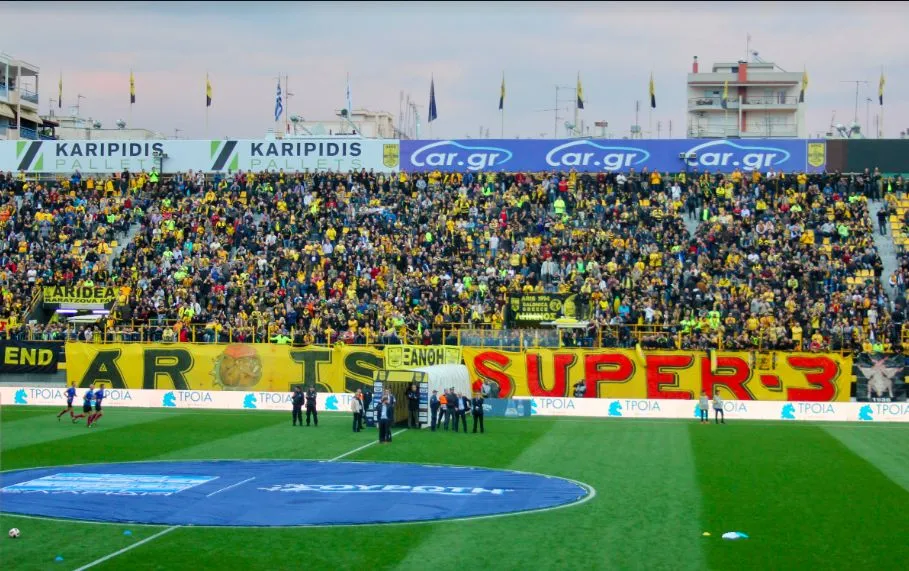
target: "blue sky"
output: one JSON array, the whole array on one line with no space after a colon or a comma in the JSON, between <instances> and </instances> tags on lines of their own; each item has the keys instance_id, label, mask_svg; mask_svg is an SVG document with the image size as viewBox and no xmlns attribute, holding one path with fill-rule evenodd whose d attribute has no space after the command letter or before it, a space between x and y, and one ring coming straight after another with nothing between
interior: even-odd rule
<instances>
[{"instance_id":1,"label":"blue sky","mask_svg":"<svg viewBox=\"0 0 909 571\"><path fill-rule=\"evenodd\" d=\"M675 137L682 136L686 114L685 80L695 54L703 67L744 57L747 33L761 57L791 71L809 70L806 120L811 134L826 131L835 110L838 122L848 123L853 117L855 86L843 80L866 80L860 94L859 121L865 122L867 97L874 99L870 115L877 113L877 85L882 65L886 75L884 133L892 137L909 128L909 40L909 2L611 3L568 2L540 4L522 2L376 3L168 2L111 3L0 2L4 22L21 21L22 25L5 25L0 50L41 67L41 108L44 113L57 95L57 76L64 74L64 111L82 94L81 112L110 126L119 118L171 135L179 128L183 138L206 138L204 87L207 71L214 89L207 136L260 138L273 124L276 75L289 74L290 112L312 120L328 119L345 104L346 77L349 72L354 107L389 111L397 117L402 90L420 104L424 137L429 135L426 121L430 76L434 76L439 116L431 127L434 138L477 137L481 126L498 138L501 119L497 108L502 72L506 78L505 137L553 135L555 85L573 87L580 71L586 102L582 117L591 127L595 120L609 120L609 132L622 137L634 121L635 100L641 100L641 125L648 126L648 80L653 71L658 105L651 124L661 123L664 138L671 120ZM130 67L136 76L137 102L130 117L127 88ZM559 124L573 115L565 92Z\"/></svg>"}]
</instances>

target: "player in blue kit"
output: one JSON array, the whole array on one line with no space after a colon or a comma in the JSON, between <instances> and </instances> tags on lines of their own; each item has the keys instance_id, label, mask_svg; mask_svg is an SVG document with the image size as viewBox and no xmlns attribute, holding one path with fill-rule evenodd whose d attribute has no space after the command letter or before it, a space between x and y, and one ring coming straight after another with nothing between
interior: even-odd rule
<instances>
[{"instance_id":1,"label":"player in blue kit","mask_svg":"<svg viewBox=\"0 0 909 571\"><path fill-rule=\"evenodd\" d=\"M66 408L61 411L57 416L59 422L61 416L68 412L69 412L71 418L75 417L74 416L73 409L73 401L76 395L75 382L71 386L66 389L65 394L67 405L66 403Z\"/></svg>"},{"instance_id":2,"label":"player in blue kit","mask_svg":"<svg viewBox=\"0 0 909 571\"><path fill-rule=\"evenodd\" d=\"M85 393L83 397L83 410L82 414L77 415L73 417L73 424L79 419L92 414L92 401L94 397L94 384L92 384Z\"/></svg>"},{"instance_id":3,"label":"player in blue kit","mask_svg":"<svg viewBox=\"0 0 909 571\"><path fill-rule=\"evenodd\" d=\"M94 392L95 410L94 414L90 415L88 419L88 427L92 427L96 425L97 420L103 415L102 410L102 402L106 395L103 384Z\"/></svg>"}]
</instances>

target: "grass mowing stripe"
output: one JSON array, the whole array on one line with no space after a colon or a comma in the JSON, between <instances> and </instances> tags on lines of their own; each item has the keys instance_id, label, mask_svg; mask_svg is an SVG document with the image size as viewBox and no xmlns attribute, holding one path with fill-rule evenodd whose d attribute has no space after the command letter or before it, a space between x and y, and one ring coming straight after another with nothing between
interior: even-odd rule
<instances>
[{"instance_id":1,"label":"grass mowing stripe","mask_svg":"<svg viewBox=\"0 0 909 571\"><path fill-rule=\"evenodd\" d=\"M133 418L130 413L123 411L113 411L102 417L98 428L87 429L83 428L81 433L49 443L40 443L3 451L3 469L8 470L35 466L35 458L41 458L44 465L60 465L84 463L88 460L108 462L146 460L173 450L217 440L222 435L211 432L211 424L203 417L194 416L190 410L185 414L143 423L141 431L131 425L117 426L118 418L129 423ZM231 434L239 435L278 422L277 417L261 415L238 415L230 421ZM99 450L104 453L96 455Z\"/></svg>"},{"instance_id":2,"label":"grass mowing stripe","mask_svg":"<svg viewBox=\"0 0 909 571\"><path fill-rule=\"evenodd\" d=\"M320 415L320 426L303 427L286 424L286 416L283 412L266 415L276 420L259 429L236 435L227 424L217 424L228 429L217 432L218 438L207 442L171 450L150 459L158 460L249 459L321 459L328 460L346 451L376 441L375 431L365 431L358 433L352 432L350 415L336 413Z\"/></svg>"},{"instance_id":3,"label":"grass mowing stripe","mask_svg":"<svg viewBox=\"0 0 909 571\"><path fill-rule=\"evenodd\" d=\"M74 571L82 571L96 566L102 563L156 539L179 528L181 526L172 526L144 539L101 558L98 559L88 564L78 568Z\"/></svg>"},{"instance_id":4,"label":"grass mowing stripe","mask_svg":"<svg viewBox=\"0 0 909 571\"><path fill-rule=\"evenodd\" d=\"M551 421L549 430L501 468L541 473L575 479L597 489L597 497L586 503L549 512L518 515L503 519L434 526L434 533L423 538L420 545L408 553L400 568L419 569L437 556L439 545L445 545L446 568L476 567L502 569L525 569L529 561L535 569L601 568L606 569L702 569L705 563L698 539L697 511L699 507L699 495L687 431L674 426L644 425L636 423L615 423L590 420L584 426ZM507 540L502 541L502 529L507 527Z\"/></svg>"},{"instance_id":5,"label":"grass mowing stripe","mask_svg":"<svg viewBox=\"0 0 909 571\"><path fill-rule=\"evenodd\" d=\"M866 430L861 432L853 431L843 427L824 427L824 429L854 453L876 467L885 475L909 493L909 448L907 440L909 430L897 431L889 430L887 425L875 425L867 424L863 426L873 426L874 430Z\"/></svg>"},{"instance_id":6,"label":"grass mowing stripe","mask_svg":"<svg viewBox=\"0 0 909 571\"><path fill-rule=\"evenodd\" d=\"M4 426L2 446L6 452L18 448L61 440L84 434L86 430L86 419L80 419L75 425L67 414L56 421L55 417L60 409L46 410L40 415L25 417L15 422ZM152 422L165 417L163 414L153 415L146 414L142 415L120 415L119 411L111 413L108 409L102 418L102 422L109 419L112 414L117 416L115 423L118 428L129 426L135 427L140 424ZM100 424L98 429L93 430L101 430ZM76 413L81 413L81 409Z\"/></svg>"},{"instance_id":7,"label":"grass mowing stripe","mask_svg":"<svg viewBox=\"0 0 909 571\"><path fill-rule=\"evenodd\" d=\"M693 424L689 427L702 492L704 529L713 532L713 538L705 539L710 569L739 571L751 569L854 569L856 562L869 569L895 569L904 567L905 556L881 539L881 530L899 530L905 527L905 515L909 510L909 495L874 467L854 454L819 425L788 423L771 426L738 423L722 426ZM719 535L728 531L743 531L751 538L743 541L723 541Z\"/></svg>"}]
</instances>

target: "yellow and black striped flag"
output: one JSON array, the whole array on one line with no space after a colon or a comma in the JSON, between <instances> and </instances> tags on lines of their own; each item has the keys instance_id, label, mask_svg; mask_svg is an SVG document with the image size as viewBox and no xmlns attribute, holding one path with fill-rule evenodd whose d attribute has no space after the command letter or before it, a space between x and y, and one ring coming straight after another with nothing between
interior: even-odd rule
<instances>
[{"instance_id":1,"label":"yellow and black striped flag","mask_svg":"<svg viewBox=\"0 0 909 571\"><path fill-rule=\"evenodd\" d=\"M722 109L727 109L728 105L728 80L724 82L724 86L721 104Z\"/></svg>"},{"instance_id":2,"label":"yellow and black striped flag","mask_svg":"<svg viewBox=\"0 0 909 571\"><path fill-rule=\"evenodd\" d=\"M206 107L210 107L212 104L212 87L208 75L206 75Z\"/></svg>"},{"instance_id":3,"label":"yellow and black striped flag","mask_svg":"<svg viewBox=\"0 0 909 571\"><path fill-rule=\"evenodd\" d=\"M498 106L499 111L504 109L505 89L505 80L503 72L500 94L500 98Z\"/></svg>"},{"instance_id":4,"label":"yellow and black striped flag","mask_svg":"<svg viewBox=\"0 0 909 571\"><path fill-rule=\"evenodd\" d=\"M649 91L651 103L651 108L656 108L655 89L653 77L653 73L651 73L649 85Z\"/></svg>"},{"instance_id":5,"label":"yellow and black striped flag","mask_svg":"<svg viewBox=\"0 0 909 571\"><path fill-rule=\"evenodd\" d=\"M577 109L584 109L584 103L583 90L579 74L578 73L577 84Z\"/></svg>"},{"instance_id":6,"label":"yellow and black striped flag","mask_svg":"<svg viewBox=\"0 0 909 571\"><path fill-rule=\"evenodd\" d=\"M883 98L885 83L885 77L882 70L879 82L879 105L883 106Z\"/></svg>"},{"instance_id":7,"label":"yellow and black striped flag","mask_svg":"<svg viewBox=\"0 0 909 571\"><path fill-rule=\"evenodd\" d=\"M133 72L131 70L130 75L130 104L134 104L136 100L135 93L135 84Z\"/></svg>"},{"instance_id":8,"label":"yellow and black striped flag","mask_svg":"<svg viewBox=\"0 0 909 571\"><path fill-rule=\"evenodd\" d=\"M62 108L62 104L63 86L62 72L61 71L58 86L58 108Z\"/></svg>"},{"instance_id":9,"label":"yellow and black striped flag","mask_svg":"<svg viewBox=\"0 0 909 571\"><path fill-rule=\"evenodd\" d=\"M799 98L799 103L804 103L805 94L808 86L808 75L806 70L804 69L801 84L801 88Z\"/></svg>"}]
</instances>

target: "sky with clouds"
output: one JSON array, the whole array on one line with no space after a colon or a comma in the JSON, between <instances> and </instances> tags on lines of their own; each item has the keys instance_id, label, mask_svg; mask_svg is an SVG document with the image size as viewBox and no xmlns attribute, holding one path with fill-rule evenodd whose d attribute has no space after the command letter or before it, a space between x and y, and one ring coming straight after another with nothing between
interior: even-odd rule
<instances>
[{"instance_id":1,"label":"sky with clouds","mask_svg":"<svg viewBox=\"0 0 909 571\"><path fill-rule=\"evenodd\" d=\"M886 76L884 132L890 138L909 128L909 39L909 2L614 3L444 2L425 3L289 2L0 2L5 27L0 50L41 67L41 113L57 95L57 77L63 73L65 111L82 94L81 113L111 126L118 118L171 135L179 128L181 138L206 138L205 75L210 74L214 100L208 116L208 137L260 138L273 126L276 76L289 75L289 111L310 120L328 120L345 105L346 78L349 73L354 108L389 111L397 118L402 90L419 104L424 138L430 134L426 124L430 77L434 77L439 118L432 125L433 138L477 137L482 126L494 137L500 136L499 91L503 71L506 79L505 137L552 137L556 85L573 87L580 72L586 103L582 116L590 126L597 120L608 120L610 132L623 137L634 122L636 100L641 100L641 125L648 126L648 80L654 74L657 102L651 124L661 123L663 138L671 120L676 138L682 134L686 118L686 77L695 54L703 67L745 57L747 34L760 57L790 71L809 71L806 117L810 134L827 131L834 110L839 123L852 121L856 87L845 80L867 80L860 90L859 121L865 122L867 97L872 97L871 114L877 113L877 87L882 65ZM570 95L563 91L559 125L573 114ZM135 72L137 101L129 115L129 68Z\"/></svg>"}]
</instances>

